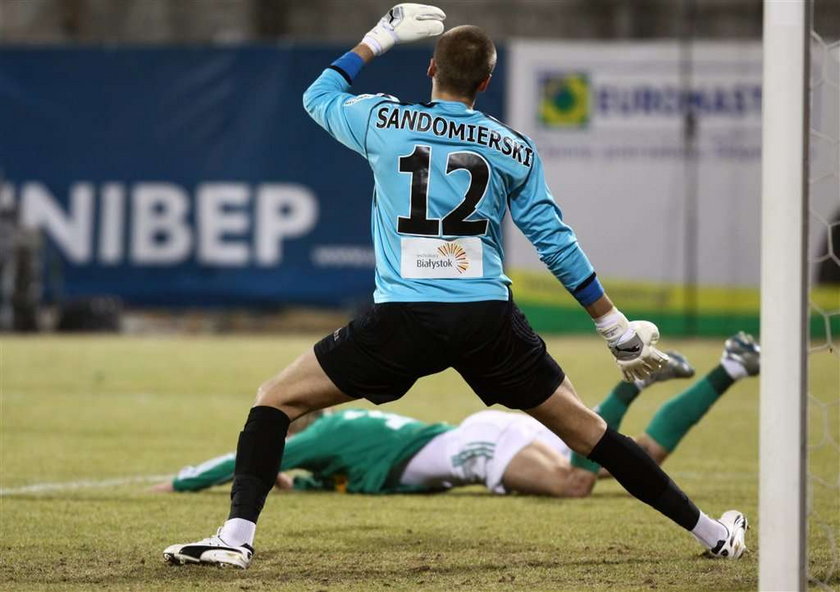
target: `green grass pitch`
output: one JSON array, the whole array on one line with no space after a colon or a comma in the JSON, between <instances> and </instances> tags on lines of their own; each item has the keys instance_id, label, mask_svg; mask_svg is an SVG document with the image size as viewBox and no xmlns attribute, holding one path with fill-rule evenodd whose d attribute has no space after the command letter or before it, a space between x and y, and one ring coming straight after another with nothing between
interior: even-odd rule
<instances>
[{"instance_id":1,"label":"green grass pitch","mask_svg":"<svg viewBox=\"0 0 840 592\"><path fill-rule=\"evenodd\" d=\"M754 526L747 536L752 553L740 562L706 561L692 537L609 482L601 482L589 500L556 500L518 496L493 496L476 487L434 496L368 496L292 493L270 495L257 535L255 564L247 572L164 565L160 551L168 544L208 537L227 515L227 490L221 487L199 494L163 495L146 492L147 482L128 483L124 479L164 474L233 449L257 385L314 342L316 335L264 337L3 337L0 341L0 489L0 590L361 590L745 590L757 588L757 498L758 380L737 383L687 437L664 467L707 513L715 515L732 507L746 511ZM427 420L457 421L483 406L453 371L420 380L410 394L387 409ZM619 375L598 338L551 338L548 344L587 403L594 405L607 393ZM621 431L639 434L658 405L682 387L676 381L648 389L632 406ZM723 340L665 342L687 354L701 373L716 363ZM821 392L837 393L837 358L827 355L813 358L813 374ZM814 493L838 532L837 491L817 489ZM812 554L815 569L826 571L831 552L823 546ZM830 454L815 459L836 478L837 457ZM73 489L49 488L39 484L73 482L83 485ZM21 486L39 485L40 491L21 492ZM837 435L837 416L828 420Z\"/></svg>"}]
</instances>

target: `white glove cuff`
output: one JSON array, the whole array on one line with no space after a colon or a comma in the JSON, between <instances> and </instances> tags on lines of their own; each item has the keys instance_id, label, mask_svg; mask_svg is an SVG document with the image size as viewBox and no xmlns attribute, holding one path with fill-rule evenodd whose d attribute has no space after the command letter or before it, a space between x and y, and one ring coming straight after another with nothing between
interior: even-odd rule
<instances>
[{"instance_id":1,"label":"white glove cuff","mask_svg":"<svg viewBox=\"0 0 840 592\"><path fill-rule=\"evenodd\" d=\"M383 51L382 47L379 43L372 35L368 34L364 36L364 37L361 43L367 46L372 52L376 56L382 55Z\"/></svg>"},{"instance_id":2,"label":"white glove cuff","mask_svg":"<svg viewBox=\"0 0 840 592\"><path fill-rule=\"evenodd\" d=\"M366 34L361 42L369 47L375 56L380 56L394 46L397 40L393 31L386 28L379 24Z\"/></svg>"},{"instance_id":3,"label":"white glove cuff","mask_svg":"<svg viewBox=\"0 0 840 592\"><path fill-rule=\"evenodd\" d=\"M614 345L625 340L633 335L634 331L629 327L629 323L624 314L620 312L617 308L613 307L609 312L597 318L593 319L597 330L602 337L607 341L609 345Z\"/></svg>"}]
</instances>

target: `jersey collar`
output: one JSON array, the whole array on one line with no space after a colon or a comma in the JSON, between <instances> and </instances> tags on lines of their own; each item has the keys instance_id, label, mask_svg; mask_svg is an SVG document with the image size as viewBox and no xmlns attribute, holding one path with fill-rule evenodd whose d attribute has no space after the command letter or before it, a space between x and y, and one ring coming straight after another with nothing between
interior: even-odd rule
<instances>
[{"instance_id":1,"label":"jersey collar","mask_svg":"<svg viewBox=\"0 0 840 592\"><path fill-rule=\"evenodd\" d=\"M459 101L438 100L434 100L426 103L421 103L425 106L430 107L436 106L447 111L458 112L465 112L472 113L474 110L463 103Z\"/></svg>"}]
</instances>

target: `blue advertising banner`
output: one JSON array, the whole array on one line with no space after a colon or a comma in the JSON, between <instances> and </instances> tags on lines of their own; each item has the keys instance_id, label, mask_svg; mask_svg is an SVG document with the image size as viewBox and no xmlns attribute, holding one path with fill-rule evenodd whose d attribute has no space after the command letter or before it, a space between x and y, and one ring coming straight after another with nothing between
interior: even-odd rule
<instances>
[{"instance_id":1,"label":"blue advertising banner","mask_svg":"<svg viewBox=\"0 0 840 592\"><path fill-rule=\"evenodd\" d=\"M369 300L373 287L373 257L370 242L371 174L364 160L332 139L304 114L300 98L307 85L345 49L336 47L248 46L225 48L9 48L0 50L0 204L14 204L24 225L41 229L61 263L57 280L46 284L66 299L102 294L117 295L131 305L202 306L265 306L294 303L340 305ZM432 47L398 48L364 69L353 92L386 92L409 102L428 100L430 83L425 74ZM497 117L503 116L504 58L503 52L490 91L481 97L478 107Z\"/></svg>"}]
</instances>

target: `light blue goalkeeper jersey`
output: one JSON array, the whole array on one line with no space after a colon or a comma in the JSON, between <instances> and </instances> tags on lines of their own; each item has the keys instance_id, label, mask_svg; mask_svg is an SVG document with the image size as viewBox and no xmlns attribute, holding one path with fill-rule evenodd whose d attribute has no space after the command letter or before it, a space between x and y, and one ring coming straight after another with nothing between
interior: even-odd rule
<instances>
[{"instance_id":1,"label":"light blue goalkeeper jersey","mask_svg":"<svg viewBox=\"0 0 840 592\"><path fill-rule=\"evenodd\" d=\"M542 163L530 140L498 121L459 102L443 101L409 105L386 95L355 95L348 93L351 77L335 63L316 79L303 95L304 107L314 120L337 140L366 158L374 174L372 229L376 263L375 302L461 302L509 299L510 280L503 271L502 221L508 208L515 223L535 246L541 259L584 306L596 300L603 292L571 228L563 222L562 215L545 182Z\"/></svg>"}]
</instances>

